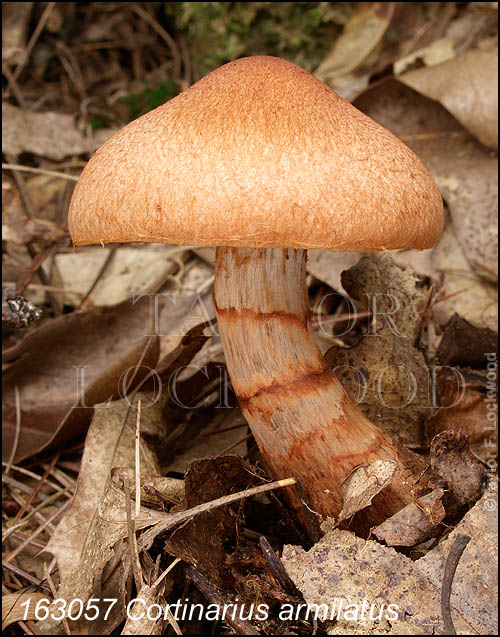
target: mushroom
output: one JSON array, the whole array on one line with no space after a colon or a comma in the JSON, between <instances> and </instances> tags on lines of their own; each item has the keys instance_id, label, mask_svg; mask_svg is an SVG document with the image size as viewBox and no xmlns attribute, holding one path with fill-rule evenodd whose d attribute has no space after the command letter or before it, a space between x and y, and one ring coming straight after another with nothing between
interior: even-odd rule
<instances>
[{"instance_id":1,"label":"mushroom","mask_svg":"<svg viewBox=\"0 0 500 637\"><path fill-rule=\"evenodd\" d=\"M367 507L369 523L378 523L412 501L412 491L421 460L365 418L327 365L313 338L306 282L307 248L364 252L393 249L433 247L443 228L443 203L437 187L424 165L399 139L358 110L305 70L283 59L261 56L240 59L218 68L172 100L127 125L104 144L88 162L73 193L69 214L69 228L75 244L148 241L176 244L217 246L213 295L222 343L233 388L267 465L277 478L294 476L300 488L288 491L288 500L299 520L308 525L308 514L337 517L343 506L342 483L355 468L380 460L393 460L400 466L391 482L377 496L377 507Z\"/></svg>"}]
</instances>

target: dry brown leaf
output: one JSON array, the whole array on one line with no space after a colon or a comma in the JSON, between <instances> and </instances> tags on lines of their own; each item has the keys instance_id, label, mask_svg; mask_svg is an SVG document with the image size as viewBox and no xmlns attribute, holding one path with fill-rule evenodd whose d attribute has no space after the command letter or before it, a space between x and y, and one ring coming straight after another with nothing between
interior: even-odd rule
<instances>
[{"instance_id":1,"label":"dry brown leaf","mask_svg":"<svg viewBox=\"0 0 500 637\"><path fill-rule=\"evenodd\" d=\"M486 354L498 353L498 334L488 328L477 327L459 316L455 313L443 328L444 332L436 354L441 365L449 365L468 366L478 368L484 368L487 363Z\"/></svg>"},{"instance_id":2,"label":"dry brown leaf","mask_svg":"<svg viewBox=\"0 0 500 637\"><path fill-rule=\"evenodd\" d=\"M498 266L498 235L497 218L498 196L498 159L487 156L478 157L474 161L468 162L457 168L456 174L450 173L436 174L436 180L449 206L453 223L453 230L467 260L476 274L497 284Z\"/></svg>"},{"instance_id":3,"label":"dry brown leaf","mask_svg":"<svg viewBox=\"0 0 500 637\"><path fill-rule=\"evenodd\" d=\"M56 160L61 160L70 155L89 154L101 146L117 130L111 129L102 129L94 132L90 138L76 128L74 116L56 112L35 113L21 109L3 101L2 106L2 151L7 154L17 155L26 152Z\"/></svg>"},{"instance_id":4,"label":"dry brown leaf","mask_svg":"<svg viewBox=\"0 0 500 637\"><path fill-rule=\"evenodd\" d=\"M173 263L170 257L179 257L184 249L161 244L147 244L133 247L125 245L117 248L110 263L89 297L89 301L96 306L110 306L140 294L157 290L166 279L172 268ZM85 247L73 252L60 253L56 255L55 260L61 273L63 287L69 290L64 295L64 302L69 305L78 306L82 296L87 293L94 282L113 248L107 247ZM168 294L169 303L174 304L173 294Z\"/></svg>"},{"instance_id":5,"label":"dry brown leaf","mask_svg":"<svg viewBox=\"0 0 500 637\"><path fill-rule=\"evenodd\" d=\"M392 461L377 460L367 467L360 466L354 470L346 479L342 485L343 499L343 507L338 520L339 523L355 514L358 511L370 505L374 496L378 494L381 490L391 482L399 465Z\"/></svg>"},{"instance_id":6,"label":"dry brown leaf","mask_svg":"<svg viewBox=\"0 0 500 637\"><path fill-rule=\"evenodd\" d=\"M191 521L175 530L166 544L166 550L173 555L194 566L203 575L210 578L210 582L224 589L224 567L227 557L227 546L230 539L235 537L240 502L234 507L224 507L199 515ZM244 490L253 486L258 482L254 471L237 455L228 455L218 458L208 458L192 461L185 477L186 502L189 508L214 500L228 494Z\"/></svg>"},{"instance_id":7,"label":"dry brown leaf","mask_svg":"<svg viewBox=\"0 0 500 637\"><path fill-rule=\"evenodd\" d=\"M484 275L479 277L477 272L473 271L461 248L454 230L454 225L448 223L439 242L431 253L431 262L436 274L437 281L440 274L442 281L439 285L432 307L432 316L434 321L440 325L445 325L454 314L481 328L487 328L498 333L498 284L485 279ZM488 260L488 267L493 272L497 267L497 263L493 264ZM485 276L489 277L488 271L484 271Z\"/></svg>"},{"instance_id":8,"label":"dry brown leaf","mask_svg":"<svg viewBox=\"0 0 500 637\"><path fill-rule=\"evenodd\" d=\"M18 189L13 179L11 179L4 175L2 179L2 237L4 241L10 241L23 246L32 241L37 241L50 240L51 237L55 237L56 226L53 222L45 218L29 218L22 203ZM59 233L60 238L65 237L65 233L62 229ZM57 181L60 185L61 180L53 180L53 182Z\"/></svg>"},{"instance_id":9,"label":"dry brown leaf","mask_svg":"<svg viewBox=\"0 0 500 637\"><path fill-rule=\"evenodd\" d=\"M2 59L10 65L18 64L24 58L23 51L25 48L29 20L34 2L9 2L2 5Z\"/></svg>"},{"instance_id":10,"label":"dry brown leaf","mask_svg":"<svg viewBox=\"0 0 500 637\"><path fill-rule=\"evenodd\" d=\"M390 2L367 2L362 4L348 20L333 47L315 71L315 75L321 80L340 92L345 98L347 84L352 92L352 84L357 79L350 75L352 71L362 64L381 41L393 16L396 3ZM343 77L348 76L348 83L342 81Z\"/></svg>"},{"instance_id":11,"label":"dry brown leaf","mask_svg":"<svg viewBox=\"0 0 500 637\"><path fill-rule=\"evenodd\" d=\"M487 489L483 496L465 516L449 536L425 556L415 562L415 568L437 588L441 588L445 562L457 534L466 534L471 539L458 564L453 581L451 600L453 617L458 631L457 619L461 614L472 618L483 627L478 634L498 634L498 496L496 479L493 475L492 488Z\"/></svg>"},{"instance_id":12,"label":"dry brown leaf","mask_svg":"<svg viewBox=\"0 0 500 637\"><path fill-rule=\"evenodd\" d=\"M165 468L166 472L175 472L184 473L193 460L203 458L215 456L226 449L231 448L230 453L244 456L247 451L247 444L244 439L248 430L245 426L229 431L224 431L217 433L217 429L225 429L240 425L245 425L246 421L239 408L235 409L224 409L217 410L212 421L207 424L194 439L190 440Z\"/></svg>"},{"instance_id":13,"label":"dry brown leaf","mask_svg":"<svg viewBox=\"0 0 500 637\"><path fill-rule=\"evenodd\" d=\"M374 541L366 541L347 531L335 530L328 533L308 551L298 546L285 545L281 562L309 605L326 605L318 609L320 620L325 610L336 619L339 612L339 620L330 623L328 634L392 634L397 635L438 634L443 632L440 603L440 592L419 570L413 561L389 547L382 546ZM490 634L489 626L466 612L458 613L456 607L452 611L457 632L465 634ZM370 604L374 604L372 618L381 615L380 621L369 621ZM484 560L477 565L482 575L488 567ZM364 601L365 605L364 621L360 620ZM315 607L311 607L313 618Z\"/></svg>"},{"instance_id":14,"label":"dry brown leaf","mask_svg":"<svg viewBox=\"0 0 500 637\"><path fill-rule=\"evenodd\" d=\"M423 62L426 67L433 67L455 58L456 55L455 50L456 39L451 37L445 37L439 39L424 47L415 51L396 61L393 67L394 75L400 75L417 62Z\"/></svg>"},{"instance_id":15,"label":"dry brown leaf","mask_svg":"<svg viewBox=\"0 0 500 637\"><path fill-rule=\"evenodd\" d=\"M319 280L326 283L336 291L343 294L343 287L341 281L341 274L343 270L346 270L355 265L363 255L362 253L352 252L335 252L316 250L308 250L307 271Z\"/></svg>"},{"instance_id":16,"label":"dry brown leaf","mask_svg":"<svg viewBox=\"0 0 500 637\"><path fill-rule=\"evenodd\" d=\"M57 596L67 600L78 598L85 602L92 596L94 581L113 555L113 547L128 534L124 492L111 481L111 471L115 468L133 471L135 466L135 427L137 414L136 407L129 410L128 401L123 400L97 406L87 435L76 492L71 507L59 523L46 548L57 560L60 578ZM154 398L151 394L138 394L136 399L142 399L141 418L141 430L149 432L147 438L162 428L162 400L150 405ZM141 454L141 473L153 475L160 473L155 454L148 447L142 437ZM153 512L141 507L141 514L135 521L136 530L152 524L161 519ZM119 591L109 591L101 597L122 597ZM73 633L83 629L84 623L76 625Z\"/></svg>"},{"instance_id":17,"label":"dry brown leaf","mask_svg":"<svg viewBox=\"0 0 500 637\"><path fill-rule=\"evenodd\" d=\"M135 383L144 376L148 368L153 368L158 358L159 346L157 336L150 336L150 299L145 297L134 304L131 300L109 308L94 308L87 311L62 315L33 330L19 344L3 352L4 361L13 361L4 373L3 419L3 458L9 458L16 435L16 409L15 386L20 391L21 427L15 461L25 458L50 445L59 444L84 433L91 419L93 405L119 395L123 388L119 383L123 373L135 367L145 352L142 362L144 366L137 376ZM170 329L185 319L183 313L166 312L169 308L164 299L159 298L160 326Z\"/></svg>"},{"instance_id":18,"label":"dry brown leaf","mask_svg":"<svg viewBox=\"0 0 500 637\"><path fill-rule=\"evenodd\" d=\"M373 529L373 533L379 540L383 541L389 546L406 546L411 547L427 540L437 534L440 528L440 524L447 514L441 501L444 494L444 489L435 489L429 494L419 497L415 503L411 503L391 517Z\"/></svg>"},{"instance_id":19,"label":"dry brown leaf","mask_svg":"<svg viewBox=\"0 0 500 637\"><path fill-rule=\"evenodd\" d=\"M400 80L423 95L440 102L451 113L482 143L489 148L498 149L498 50L487 50L473 49L454 58L432 67L412 70L399 77Z\"/></svg>"},{"instance_id":20,"label":"dry brown leaf","mask_svg":"<svg viewBox=\"0 0 500 637\"><path fill-rule=\"evenodd\" d=\"M460 431L449 430L436 435L431 442L430 451L431 467L433 472L443 478L446 482L449 490L453 495L458 507L475 502L480 498L485 474L484 466L474 457L470 450L468 436Z\"/></svg>"},{"instance_id":21,"label":"dry brown leaf","mask_svg":"<svg viewBox=\"0 0 500 637\"><path fill-rule=\"evenodd\" d=\"M497 159L490 156L478 142L440 105L393 79L379 82L354 101L354 105L400 137L420 156L430 169L449 205L453 222L447 224L440 240L435 248L415 257L415 251L406 251L397 255L397 263L412 263L422 273L433 278L437 285L436 302L432 307L434 322L444 325L455 312L477 326L497 330L497 274L498 270L497 259L498 248L496 219L497 213L496 191L498 187L496 172Z\"/></svg>"},{"instance_id":22,"label":"dry brown leaf","mask_svg":"<svg viewBox=\"0 0 500 637\"><path fill-rule=\"evenodd\" d=\"M497 206L497 159L491 156L458 122L445 108L394 79L387 79L376 84L353 102L355 106L400 137L420 157L430 170L448 204L453 222L453 229L448 226L445 230L445 235L431 253L436 281L443 270L450 273L450 281L445 280L443 285L451 288L467 279L469 286L474 286L477 279L481 277L490 279L498 273L497 258L498 253ZM461 250L458 255L456 247L449 244L457 239L447 240L446 234L454 233L475 272L471 272ZM483 299L479 298L469 305L483 310L485 304ZM469 298L477 293L475 289L469 293Z\"/></svg>"},{"instance_id":23,"label":"dry brown leaf","mask_svg":"<svg viewBox=\"0 0 500 637\"><path fill-rule=\"evenodd\" d=\"M187 322L190 317L186 318L184 309L180 306L179 308L185 320L180 329L172 329L169 335L163 340L171 343L175 343L175 347L169 349L160 359L155 371L163 383L167 385L170 378L177 370L185 368L213 334L211 330L213 326L213 319L199 323L187 329ZM198 298L198 300L204 304L207 297Z\"/></svg>"},{"instance_id":24,"label":"dry brown leaf","mask_svg":"<svg viewBox=\"0 0 500 637\"><path fill-rule=\"evenodd\" d=\"M498 408L496 382L489 388L485 373L481 374L470 370L445 367L439 369L436 378L436 385L442 406L435 415L426 424L426 437L429 443L433 437L446 430L460 431L468 436L473 453L484 461L496 458L497 454L497 444L496 425ZM493 419L489 414L493 412Z\"/></svg>"},{"instance_id":25,"label":"dry brown leaf","mask_svg":"<svg viewBox=\"0 0 500 637\"><path fill-rule=\"evenodd\" d=\"M367 334L353 348L345 349L335 345L324 356L350 395L358 402L360 408L367 417L385 431L396 436L405 444L421 446L423 439L423 423L433 412L432 403L429 399L429 373L423 354L413 346L421 320L427 293L425 289L417 287L418 279L409 268L405 270L395 264L389 254L368 255L362 258L357 265L342 274L343 286L352 297L360 301L375 316Z\"/></svg>"},{"instance_id":26,"label":"dry brown leaf","mask_svg":"<svg viewBox=\"0 0 500 637\"><path fill-rule=\"evenodd\" d=\"M157 589L144 584L136 596L137 600L132 606L128 614L128 617L124 627L120 634L123 635L160 635L164 634L163 629L165 623L162 613L158 620L148 618L147 609L152 607L153 604L159 604L161 608L165 608L166 602L159 593Z\"/></svg>"},{"instance_id":27,"label":"dry brown leaf","mask_svg":"<svg viewBox=\"0 0 500 637\"><path fill-rule=\"evenodd\" d=\"M10 625L19 621L33 620L36 619L35 610L38 602L42 600L46 600L50 603L52 599L50 595L32 591L30 592L20 592L8 594L2 596L2 632ZM28 607L22 605L28 603Z\"/></svg>"},{"instance_id":28,"label":"dry brown leaf","mask_svg":"<svg viewBox=\"0 0 500 637\"><path fill-rule=\"evenodd\" d=\"M141 476L140 483L141 491L140 498L142 504L149 505L164 506L166 502L171 504L184 502L185 497L184 480L170 477L154 476ZM134 481L134 476L130 475L129 480L130 496L132 500L136 500L136 489Z\"/></svg>"}]
</instances>

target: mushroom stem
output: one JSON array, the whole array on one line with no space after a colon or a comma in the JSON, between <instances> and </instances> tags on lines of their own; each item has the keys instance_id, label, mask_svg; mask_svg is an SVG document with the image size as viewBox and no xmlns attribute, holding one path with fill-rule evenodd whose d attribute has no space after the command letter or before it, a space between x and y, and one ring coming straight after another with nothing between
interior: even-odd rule
<instances>
[{"instance_id":1,"label":"mushroom stem","mask_svg":"<svg viewBox=\"0 0 500 637\"><path fill-rule=\"evenodd\" d=\"M300 522L310 528L307 508L321 517L332 516L337 518L343 506L342 484L352 470L361 465L367 466L376 460L392 460L398 463L399 469L392 481L363 513L368 524L379 523L412 501L412 487L422 468L420 459L380 430L362 415L324 359L313 338L306 282L306 250L294 249L218 247L216 258L214 299L228 370L236 396L267 464L276 477L294 477L300 486L298 491L288 489L287 498Z\"/></svg>"}]
</instances>

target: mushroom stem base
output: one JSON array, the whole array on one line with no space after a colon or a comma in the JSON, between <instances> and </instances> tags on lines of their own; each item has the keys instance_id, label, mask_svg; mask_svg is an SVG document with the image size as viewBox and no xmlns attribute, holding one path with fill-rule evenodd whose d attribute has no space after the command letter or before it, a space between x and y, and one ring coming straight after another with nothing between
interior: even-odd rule
<instances>
[{"instance_id":1,"label":"mushroom stem base","mask_svg":"<svg viewBox=\"0 0 500 637\"><path fill-rule=\"evenodd\" d=\"M241 407L266 462L276 478L295 477L299 487L287 489L287 498L300 522L311 530L311 515L316 524L327 516L338 518L343 506L342 483L356 467L369 465L376 460L391 460L398 463L398 469L390 484L374 497L373 504L356 515L365 517L365 524L378 524L413 500L412 488L422 469L421 460L383 432L363 416L326 363L313 338L306 282L306 251L295 249L217 248L214 297L220 332L230 378Z\"/></svg>"}]
</instances>

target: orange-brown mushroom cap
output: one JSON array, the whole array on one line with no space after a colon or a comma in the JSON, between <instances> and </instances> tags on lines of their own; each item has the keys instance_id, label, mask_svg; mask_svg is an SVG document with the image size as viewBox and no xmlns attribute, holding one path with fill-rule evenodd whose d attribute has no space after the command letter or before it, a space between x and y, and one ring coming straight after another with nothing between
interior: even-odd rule
<instances>
[{"instance_id":1,"label":"orange-brown mushroom cap","mask_svg":"<svg viewBox=\"0 0 500 637\"><path fill-rule=\"evenodd\" d=\"M104 144L90 159L75 189L69 211L69 229L75 244L144 241L189 245L208 245L310 248L368 252L386 249L433 247L443 228L443 204L438 188L419 158L391 133L373 121L309 73L294 64L279 58L259 56L236 60L217 69L172 100L127 125Z\"/></svg>"}]
</instances>

